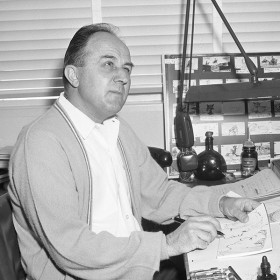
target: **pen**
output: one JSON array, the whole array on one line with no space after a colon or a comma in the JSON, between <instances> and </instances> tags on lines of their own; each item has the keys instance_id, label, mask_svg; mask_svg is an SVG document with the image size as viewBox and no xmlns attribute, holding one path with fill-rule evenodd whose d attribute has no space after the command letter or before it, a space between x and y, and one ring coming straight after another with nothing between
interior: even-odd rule
<instances>
[{"instance_id":1,"label":"pen","mask_svg":"<svg viewBox=\"0 0 280 280\"><path fill-rule=\"evenodd\" d=\"M235 278L237 280L243 280L241 278L231 266L228 267L228 268Z\"/></svg>"},{"instance_id":2,"label":"pen","mask_svg":"<svg viewBox=\"0 0 280 280\"><path fill-rule=\"evenodd\" d=\"M206 269L202 269L191 271L191 273L199 273L212 271L210 272L217 272L221 270L217 267L211 267L213 268Z\"/></svg>"},{"instance_id":3,"label":"pen","mask_svg":"<svg viewBox=\"0 0 280 280\"><path fill-rule=\"evenodd\" d=\"M185 220L181 218L180 218L177 216L173 218L174 221L179 223L182 224ZM224 233L220 231L217 230L217 234L224 237Z\"/></svg>"},{"instance_id":4,"label":"pen","mask_svg":"<svg viewBox=\"0 0 280 280\"><path fill-rule=\"evenodd\" d=\"M227 274L222 270L220 269L217 271L212 272L210 268L210 270L205 270L201 272L191 272L191 280L220 280L225 279L227 278Z\"/></svg>"}]
</instances>

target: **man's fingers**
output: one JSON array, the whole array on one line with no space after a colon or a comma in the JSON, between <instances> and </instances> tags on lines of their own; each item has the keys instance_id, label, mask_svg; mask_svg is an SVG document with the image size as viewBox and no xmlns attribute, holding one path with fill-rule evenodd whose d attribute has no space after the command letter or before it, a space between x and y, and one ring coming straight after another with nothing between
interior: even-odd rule
<instances>
[{"instance_id":1,"label":"man's fingers","mask_svg":"<svg viewBox=\"0 0 280 280\"><path fill-rule=\"evenodd\" d=\"M208 244L212 242L215 238L217 236L217 232L216 230L214 231L208 231L200 230L198 231L197 232L197 237L203 241L204 241Z\"/></svg>"},{"instance_id":2,"label":"man's fingers","mask_svg":"<svg viewBox=\"0 0 280 280\"><path fill-rule=\"evenodd\" d=\"M240 221L244 223L248 222L249 218L248 213L252 211L261 204L259 202L247 199L244 199L243 202L243 206L240 206L238 209L238 205L235 209L233 209L234 216Z\"/></svg>"},{"instance_id":3,"label":"man's fingers","mask_svg":"<svg viewBox=\"0 0 280 280\"><path fill-rule=\"evenodd\" d=\"M220 203L220 208L223 214L230 219L236 218L240 221L243 222L247 222L249 218L247 214L253 210L260 205L260 203L256 201L246 198L240 198L226 197L226 196L221 198Z\"/></svg>"},{"instance_id":4,"label":"man's fingers","mask_svg":"<svg viewBox=\"0 0 280 280\"><path fill-rule=\"evenodd\" d=\"M246 211L250 212L259 206L260 204L259 202L252 200L247 200L244 205L244 211Z\"/></svg>"},{"instance_id":5,"label":"man's fingers","mask_svg":"<svg viewBox=\"0 0 280 280\"><path fill-rule=\"evenodd\" d=\"M244 223L248 222L249 218L248 214L245 212L240 211L236 211L235 216L239 221Z\"/></svg>"},{"instance_id":6,"label":"man's fingers","mask_svg":"<svg viewBox=\"0 0 280 280\"><path fill-rule=\"evenodd\" d=\"M206 241L199 239L197 243L197 249L206 249L208 247L209 243Z\"/></svg>"},{"instance_id":7,"label":"man's fingers","mask_svg":"<svg viewBox=\"0 0 280 280\"><path fill-rule=\"evenodd\" d=\"M220 230L220 225L217 219L209 216L198 216L194 217L190 217L183 223L173 232L166 236L167 245L167 249L169 256L177 255L191 251L198 248L201 249L205 249L213 240L217 235L217 230Z\"/></svg>"},{"instance_id":8,"label":"man's fingers","mask_svg":"<svg viewBox=\"0 0 280 280\"><path fill-rule=\"evenodd\" d=\"M208 231L210 227L211 228L212 228L216 230L221 230L220 222L215 218L210 216L202 215L201 216L191 217L188 220L189 223L192 224L197 227L206 230L204 231ZM213 227L214 225L214 228Z\"/></svg>"}]
</instances>

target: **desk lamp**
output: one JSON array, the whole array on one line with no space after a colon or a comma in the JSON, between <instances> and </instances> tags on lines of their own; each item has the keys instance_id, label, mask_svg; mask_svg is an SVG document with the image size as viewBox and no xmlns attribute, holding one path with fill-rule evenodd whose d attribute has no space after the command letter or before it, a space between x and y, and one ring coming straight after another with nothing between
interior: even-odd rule
<instances>
[{"instance_id":1,"label":"desk lamp","mask_svg":"<svg viewBox=\"0 0 280 280\"><path fill-rule=\"evenodd\" d=\"M193 86L189 88L187 96L187 102L214 101L221 101L226 99L226 97L231 96L233 100L237 100L252 99L258 97L264 97L275 98L279 97L280 93L280 80L272 80L259 82L258 77L258 69L243 48L230 25L227 20L216 1L217 0L211 0L222 20L240 51L245 61L247 67L251 75L250 82L234 83L219 84L207 85Z\"/></svg>"},{"instance_id":2,"label":"desk lamp","mask_svg":"<svg viewBox=\"0 0 280 280\"><path fill-rule=\"evenodd\" d=\"M180 150L180 152L177 157L177 161L179 172L179 177L181 182L187 183L193 172L197 168L198 164L197 156L195 152L192 148L194 144L194 138L192 125L191 120L189 114L189 106L184 106L183 98L184 84L185 63L186 57L186 48L187 44L188 30L190 10L190 1L188 0L187 3L186 10L185 25L184 36L183 51L181 67L179 88L178 91L178 99L177 110L175 120L175 133L176 137L177 145ZM190 66L189 68L191 72L191 58L190 61ZM195 10L195 5L193 5L193 9ZM190 74L189 76L189 84L190 82ZM194 24L191 25L194 26ZM193 41L193 35L192 38Z\"/></svg>"},{"instance_id":3,"label":"desk lamp","mask_svg":"<svg viewBox=\"0 0 280 280\"><path fill-rule=\"evenodd\" d=\"M192 146L194 145L193 130L191 121L189 115L189 103L192 102L223 101L230 95L232 100L237 100L252 99L257 97L276 98L280 95L280 80L273 80L260 82L258 79L258 69L245 51L216 1L217 0L211 0L212 3L220 16L241 53L244 58L247 67L251 75L250 82L218 84L194 86L190 86L191 76L193 41L194 27L195 5L195 0L193 2L193 12L192 25L191 44L189 64L188 87L184 107L183 97L185 65L188 30L191 0L187 0L185 22L185 26L181 69L180 74L180 82L178 94L178 103L175 121L175 132L177 141L177 145L181 152L178 156L177 160L180 176L184 175L186 179L197 167L197 161L196 154L193 153Z\"/></svg>"}]
</instances>

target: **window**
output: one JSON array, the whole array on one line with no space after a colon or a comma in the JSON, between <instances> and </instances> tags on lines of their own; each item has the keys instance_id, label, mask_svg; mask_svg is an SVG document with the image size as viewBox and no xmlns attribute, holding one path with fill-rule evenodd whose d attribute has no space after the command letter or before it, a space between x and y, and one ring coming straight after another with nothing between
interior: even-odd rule
<instances>
[{"instance_id":1,"label":"window","mask_svg":"<svg viewBox=\"0 0 280 280\"><path fill-rule=\"evenodd\" d=\"M27 0L21 1L15 0L3 1L0 1L0 98L16 97L49 96L58 95L62 88L62 66L65 50L73 34L80 26L92 23L92 5L91 0L50 0L46 1L40 0Z\"/></svg>"},{"instance_id":2,"label":"window","mask_svg":"<svg viewBox=\"0 0 280 280\"><path fill-rule=\"evenodd\" d=\"M182 52L182 48L184 24L184 17L187 0L117 0L102 0L102 17L103 21L112 23L120 27L125 40L131 51L132 57L136 67L134 70L132 80L132 92L143 91L141 92L161 91L162 80L161 77L161 54L178 54ZM280 8L280 0L216 0L244 48L246 52L279 51L280 47L280 20L279 16ZM196 0L194 48L193 52L197 54L227 52L239 52L239 51L210 0Z\"/></svg>"},{"instance_id":3,"label":"window","mask_svg":"<svg viewBox=\"0 0 280 280\"><path fill-rule=\"evenodd\" d=\"M161 54L176 54L181 52L182 46L184 26L184 15L186 7L186 1L178 0L167 0L163 1L157 0L140 0L136 1L124 0L102 0L102 21L109 22L119 26L125 40L131 51L133 61L136 66L133 71L131 92L145 91L144 92L162 91L162 82L161 59ZM199 39L199 49L203 45L205 52L211 44L211 36L212 31L208 24L212 22L212 5L210 1L200 1L201 3L197 12L197 24L196 29ZM200 9L202 4L204 10Z\"/></svg>"},{"instance_id":4,"label":"window","mask_svg":"<svg viewBox=\"0 0 280 280\"><path fill-rule=\"evenodd\" d=\"M65 51L70 39L76 30L83 25L98 21L109 22L119 26L124 39L131 51L133 61L136 66L132 76L132 93L162 93L162 83L161 54L179 54L182 49L185 10L187 0L76 0L0 0L0 98L13 97L24 97L57 96L62 89L62 62ZM247 52L280 51L280 0L217 0L225 15L240 41ZM238 52L237 48L214 8L211 0L196 0L194 53Z\"/></svg>"}]
</instances>

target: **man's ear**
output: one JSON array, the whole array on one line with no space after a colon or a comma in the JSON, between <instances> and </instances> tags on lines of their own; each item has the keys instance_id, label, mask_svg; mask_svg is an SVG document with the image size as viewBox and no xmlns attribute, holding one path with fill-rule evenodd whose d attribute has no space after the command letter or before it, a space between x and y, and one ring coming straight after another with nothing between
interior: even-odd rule
<instances>
[{"instance_id":1,"label":"man's ear","mask_svg":"<svg viewBox=\"0 0 280 280\"><path fill-rule=\"evenodd\" d=\"M79 81L78 77L77 68L75 66L71 65L67 65L64 70L64 74L70 84L75 88L77 88L79 85Z\"/></svg>"}]
</instances>

